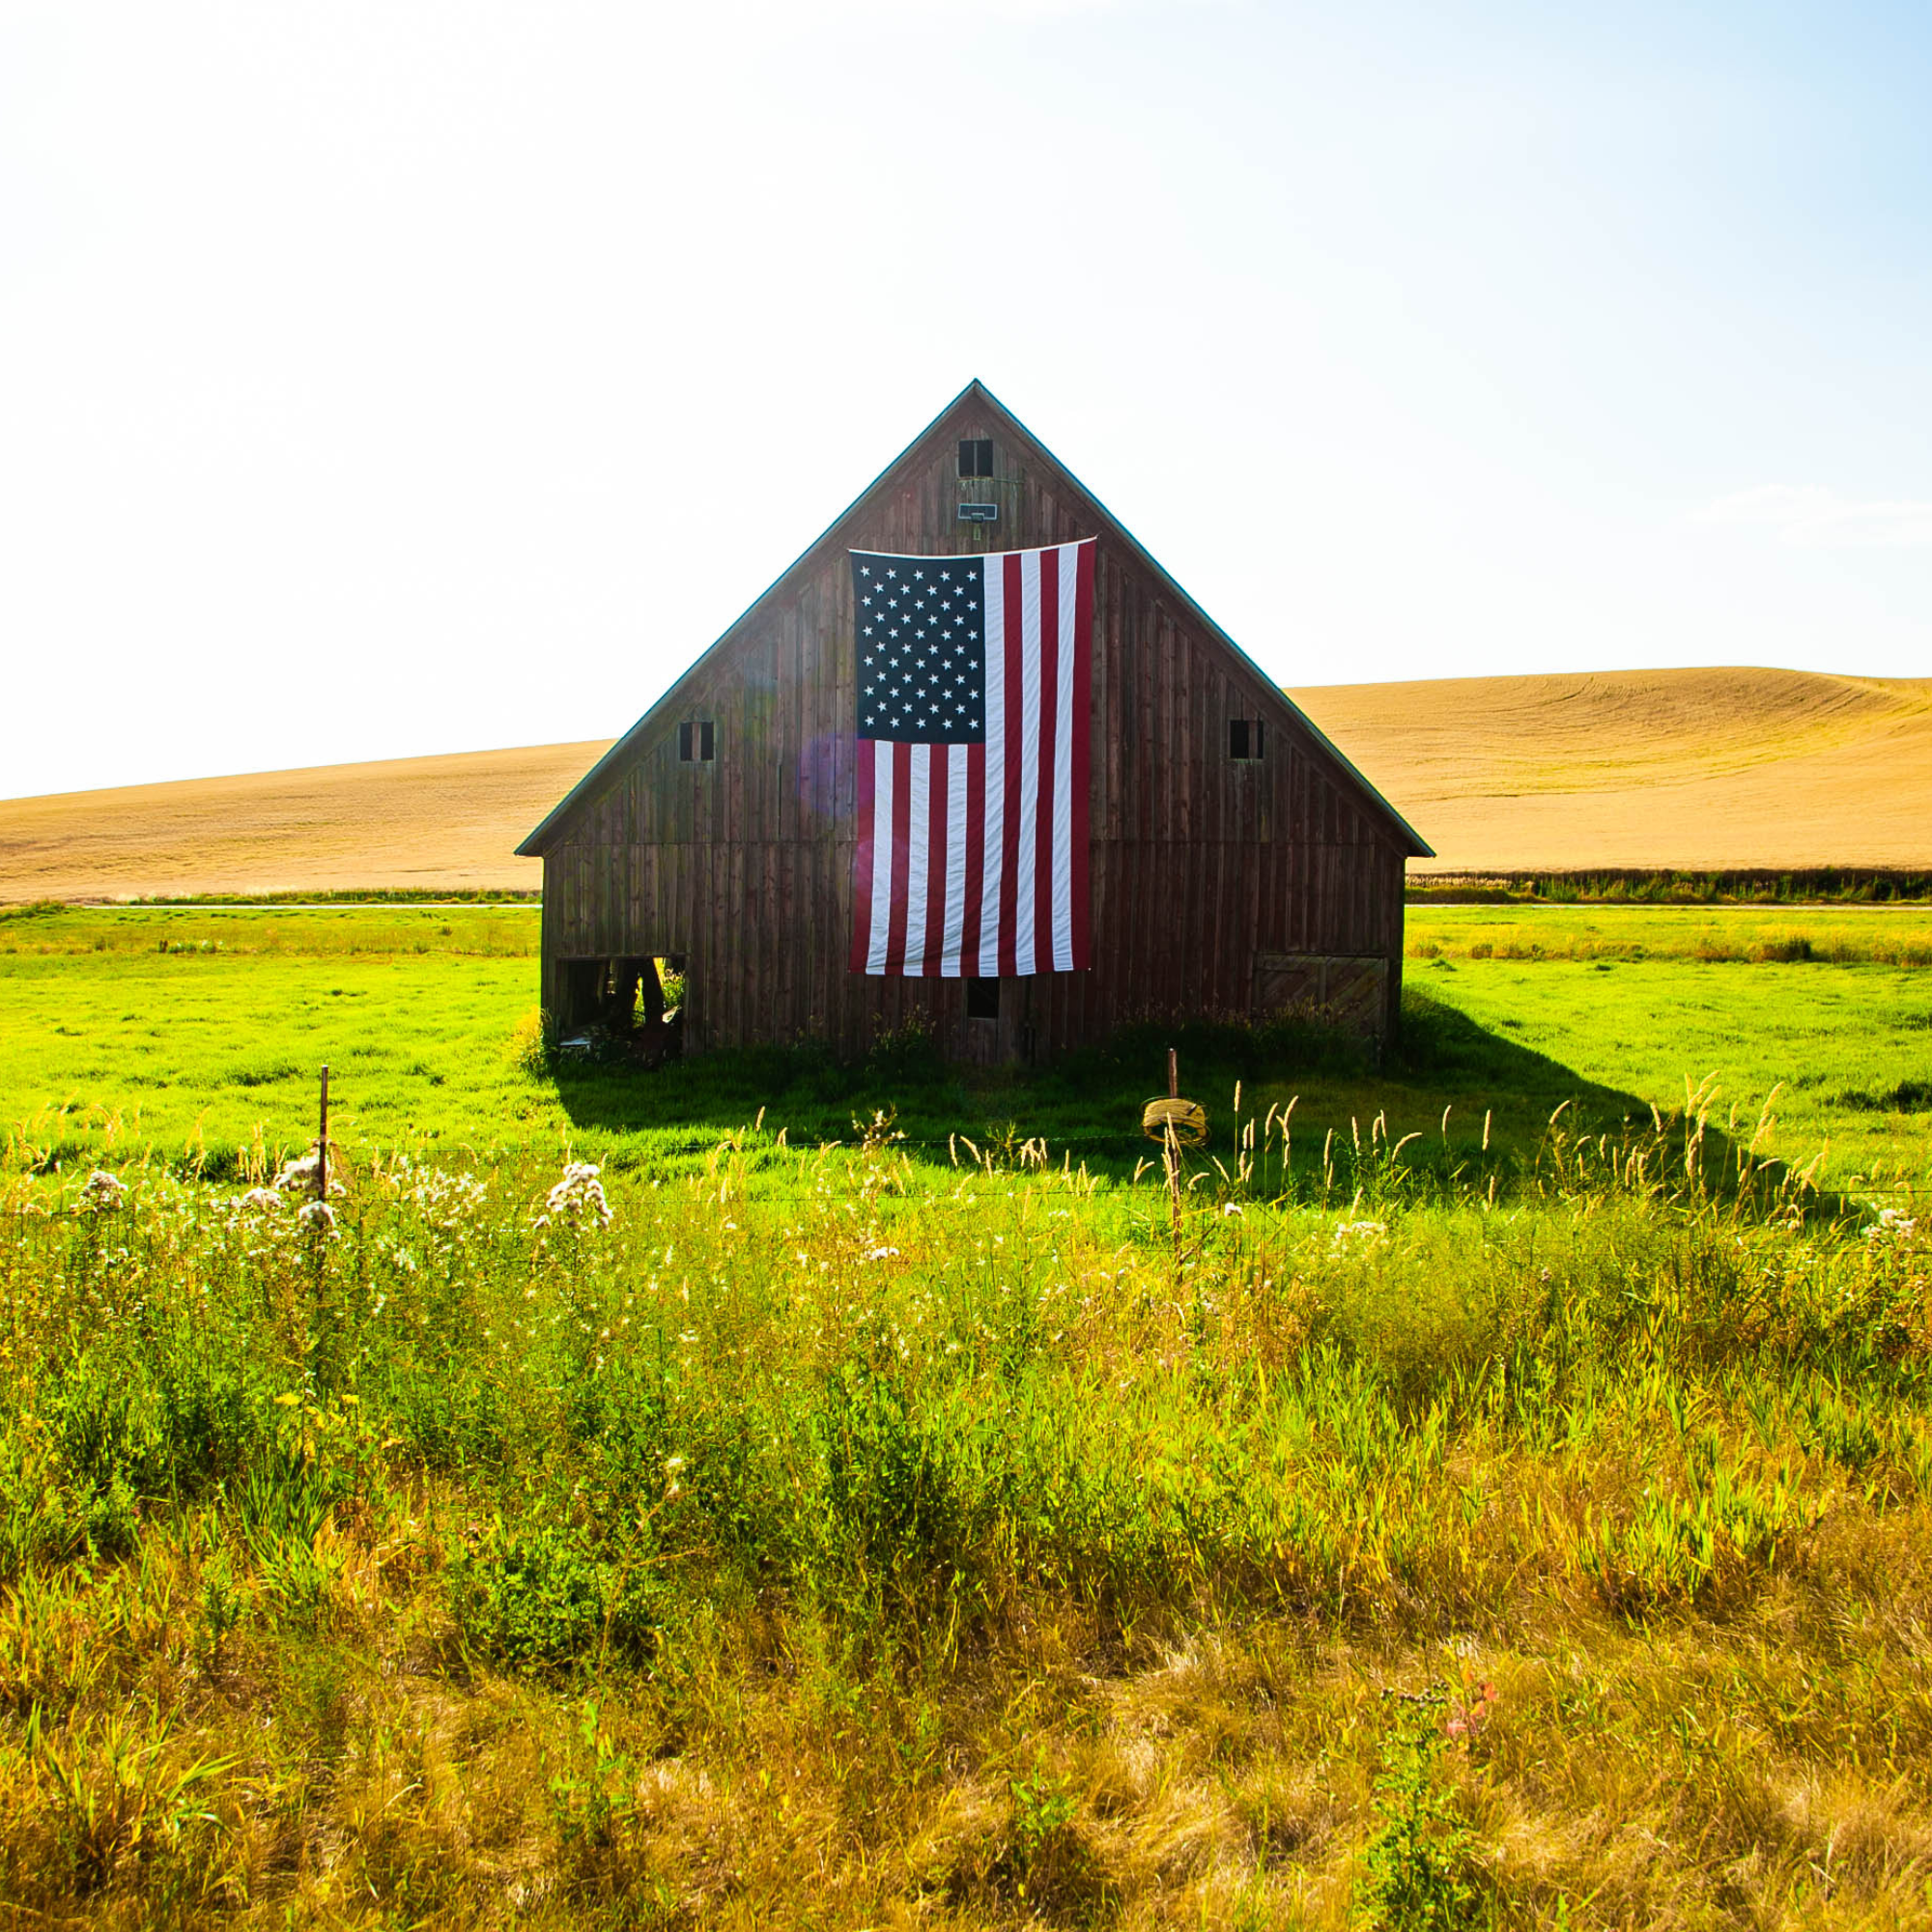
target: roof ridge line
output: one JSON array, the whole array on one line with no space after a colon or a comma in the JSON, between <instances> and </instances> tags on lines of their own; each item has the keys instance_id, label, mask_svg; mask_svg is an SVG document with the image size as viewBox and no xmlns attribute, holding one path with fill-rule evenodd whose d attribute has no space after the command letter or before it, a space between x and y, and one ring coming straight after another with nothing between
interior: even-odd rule
<instances>
[{"instance_id":1,"label":"roof ridge line","mask_svg":"<svg viewBox=\"0 0 1932 1932\"><path fill-rule=\"evenodd\" d=\"M1375 808L1413 844L1412 858L1437 855L1394 806L1254 659L1202 607L1067 465L976 376L949 400L834 519L673 681L515 849L518 856L541 856L543 839L616 767L677 696L810 558L828 543L906 459L964 402L977 395L1002 416L1082 495L1131 553L1228 653L1268 692Z\"/></svg>"}]
</instances>

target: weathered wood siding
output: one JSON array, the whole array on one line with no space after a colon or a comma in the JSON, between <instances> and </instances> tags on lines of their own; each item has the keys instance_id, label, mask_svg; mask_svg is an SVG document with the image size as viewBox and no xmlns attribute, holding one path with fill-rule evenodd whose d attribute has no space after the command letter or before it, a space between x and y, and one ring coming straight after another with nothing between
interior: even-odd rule
<instances>
[{"instance_id":1,"label":"weathered wood siding","mask_svg":"<svg viewBox=\"0 0 1932 1932\"><path fill-rule=\"evenodd\" d=\"M1097 534L1090 810L1094 970L1006 982L1001 1045L1044 1053L1098 1038L1132 1017L1250 1012L1259 954L1377 955L1387 961L1390 1009L1399 993L1405 846L1394 823L1267 682L1252 674L1149 569L1105 515L1012 420L968 399L930 432L685 681L620 766L545 841L545 1004L559 1006L561 962L571 958L685 954L687 1047L826 1037L848 1054L921 1010L955 1051L985 1050L985 1028L965 1023L962 981L865 977L848 973L854 798L855 654L848 548L946 554L1047 545ZM957 440L978 435L994 440L994 479L957 478ZM710 764L678 760L678 723L712 720L717 754ZM1228 724L1238 717L1266 721L1265 756L1230 759ZM961 500L998 502L996 525L960 524Z\"/></svg>"}]
</instances>

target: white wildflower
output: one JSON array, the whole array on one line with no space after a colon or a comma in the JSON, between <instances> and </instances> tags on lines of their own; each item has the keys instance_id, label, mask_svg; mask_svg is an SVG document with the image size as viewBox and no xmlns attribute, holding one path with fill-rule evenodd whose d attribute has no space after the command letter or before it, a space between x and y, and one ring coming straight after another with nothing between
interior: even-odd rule
<instances>
[{"instance_id":1,"label":"white wildflower","mask_svg":"<svg viewBox=\"0 0 1932 1932\"><path fill-rule=\"evenodd\" d=\"M557 1218L567 1219L575 1226L587 1221L598 1226L608 1226L613 1217L601 1182L601 1167L595 1163L574 1162L566 1165L562 1178L547 1194L544 1213L534 1225L541 1227Z\"/></svg>"},{"instance_id":2,"label":"white wildflower","mask_svg":"<svg viewBox=\"0 0 1932 1932\"><path fill-rule=\"evenodd\" d=\"M429 1224L445 1232L455 1232L462 1222L481 1209L487 1200L486 1186L469 1174L451 1174L439 1168L412 1169L404 1167L404 1193Z\"/></svg>"},{"instance_id":3,"label":"white wildflower","mask_svg":"<svg viewBox=\"0 0 1932 1932\"><path fill-rule=\"evenodd\" d=\"M325 1202L312 1201L302 1207L298 1215L298 1223L304 1231L326 1235L332 1233L337 1222L333 1208Z\"/></svg>"},{"instance_id":4,"label":"white wildflower","mask_svg":"<svg viewBox=\"0 0 1932 1932\"><path fill-rule=\"evenodd\" d=\"M127 1186L117 1176L102 1170L96 1170L90 1176L79 1196L79 1206L98 1211L110 1210L121 1206L128 1192Z\"/></svg>"},{"instance_id":5,"label":"white wildflower","mask_svg":"<svg viewBox=\"0 0 1932 1932\"><path fill-rule=\"evenodd\" d=\"M237 1208L259 1212L278 1211L284 1198L271 1187L257 1186L241 1195L234 1204Z\"/></svg>"},{"instance_id":6,"label":"white wildflower","mask_svg":"<svg viewBox=\"0 0 1932 1932\"><path fill-rule=\"evenodd\" d=\"M1899 1208L1886 1208L1880 1210L1877 1222L1865 1230L1864 1238L1868 1241L1887 1239L1902 1241L1909 1240L1916 1235L1918 1226L1917 1218L1908 1216Z\"/></svg>"},{"instance_id":7,"label":"white wildflower","mask_svg":"<svg viewBox=\"0 0 1932 1932\"><path fill-rule=\"evenodd\" d=\"M1382 1222L1371 1220L1339 1223L1333 1231L1332 1245L1339 1249L1371 1248L1381 1245L1387 1238L1386 1227Z\"/></svg>"},{"instance_id":8,"label":"white wildflower","mask_svg":"<svg viewBox=\"0 0 1932 1932\"><path fill-rule=\"evenodd\" d=\"M282 1193L306 1191L312 1194L316 1188L319 1154L313 1150L307 1154L286 1162L271 1185ZM346 1191L341 1181L331 1178L329 1188L330 1195L339 1195Z\"/></svg>"}]
</instances>

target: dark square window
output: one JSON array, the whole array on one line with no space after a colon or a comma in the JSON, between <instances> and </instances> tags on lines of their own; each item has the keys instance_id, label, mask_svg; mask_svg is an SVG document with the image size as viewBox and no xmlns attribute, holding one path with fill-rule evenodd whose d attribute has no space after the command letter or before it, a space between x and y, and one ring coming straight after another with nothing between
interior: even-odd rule
<instances>
[{"instance_id":1,"label":"dark square window","mask_svg":"<svg viewBox=\"0 0 1932 1932\"><path fill-rule=\"evenodd\" d=\"M1229 754L1233 760L1259 760L1264 754L1264 728L1263 721L1237 719L1230 721Z\"/></svg>"},{"instance_id":2,"label":"dark square window","mask_svg":"<svg viewBox=\"0 0 1932 1932\"><path fill-rule=\"evenodd\" d=\"M990 478L993 474L993 444L990 439L960 440L958 447L958 475L963 479Z\"/></svg>"},{"instance_id":3,"label":"dark square window","mask_svg":"<svg viewBox=\"0 0 1932 1932\"><path fill-rule=\"evenodd\" d=\"M710 721L681 723L678 727L678 753L681 762L712 761L715 753L714 724Z\"/></svg>"},{"instance_id":4,"label":"dark square window","mask_svg":"<svg viewBox=\"0 0 1932 1932\"><path fill-rule=\"evenodd\" d=\"M968 1019L998 1020L1000 1009L1000 980L996 978L972 977L966 980L966 1011Z\"/></svg>"}]
</instances>

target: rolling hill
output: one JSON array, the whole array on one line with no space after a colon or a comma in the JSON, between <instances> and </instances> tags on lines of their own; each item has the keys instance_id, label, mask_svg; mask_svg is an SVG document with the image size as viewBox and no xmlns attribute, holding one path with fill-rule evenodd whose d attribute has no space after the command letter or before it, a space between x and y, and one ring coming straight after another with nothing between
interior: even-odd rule
<instances>
[{"instance_id":1,"label":"rolling hill","mask_svg":"<svg viewBox=\"0 0 1932 1932\"><path fill-rule=\"evenodd\" d=\"M1749 668L1551 675L1315 688L1291 694L1435 845L1438 858L1413 869L1650 867L1918 866L1932 859L1932 679L1892 681Z\"/></svg>"},{"instance_id":2,"label":"rolling hill","mask_svg":"<svg viewBox=\"0 0 1932 1932\"><path fill-rule=\"evenodd\" d=\"M1745 668L1311 687L1292 695L1437 849L1417 870L1619 866L1909 866L1932 863L1932 680L1880 680ZM593 741L0 801L0 901L365 887L538 887L541 867L511 849L607 746Z\"/></svg>"}]
</instances>

